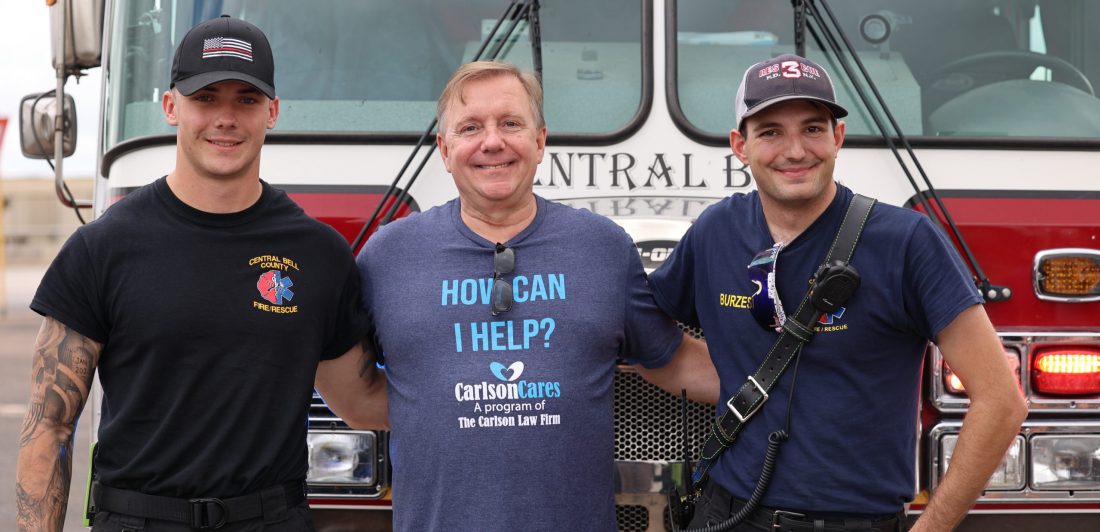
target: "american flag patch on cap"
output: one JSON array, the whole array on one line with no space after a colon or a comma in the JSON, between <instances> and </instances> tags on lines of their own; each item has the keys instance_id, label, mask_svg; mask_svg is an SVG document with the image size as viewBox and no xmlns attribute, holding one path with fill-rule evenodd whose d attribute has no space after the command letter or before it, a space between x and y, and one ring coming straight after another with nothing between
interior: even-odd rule
<instances>
[{"instance_id":1,"label":"american flag patch on cap","mask_svg":"<svg viewBox=\"0 0 1100 532\"><path fill-rule=\"evenodd\" d=\"M223 37L204 39L203 43L202 58L204 59L220 57L234 57L240 59L251 61L253 56L252 47L251 43L238 39Z\"/></svg>"}]
</instances>

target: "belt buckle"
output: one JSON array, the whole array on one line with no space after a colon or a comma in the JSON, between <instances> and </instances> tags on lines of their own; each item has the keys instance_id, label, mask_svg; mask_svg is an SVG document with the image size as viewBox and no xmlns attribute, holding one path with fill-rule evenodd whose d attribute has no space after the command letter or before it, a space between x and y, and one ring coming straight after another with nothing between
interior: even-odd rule
<instances>
[{"instance_id":1,"label":"belt buckle","mask_svg":"<svg viewBox=\"0 0 1100 532\"><path fill-rule=\"evenodd\" d=\"M222 528L227 523L228 511L227 506L221 499L215 498L195 498L188 501L191 506L191 515L190 524L192 528L199 530L214 530ZM219 508L221 514L217 522L210 524L210 514L208 504L213 505Z\"/></svg>"},{"instance_id":2,"label":"belt buckle","mask_svg":"<svg viewBox=\"0 0 1100 532\"><path fill-rule=\"evenodd\" d=\"M738 411L734 405L734 400L741 394L736 394L727 401L727 406L737 419L742 423L753 416L769 398L767 391L751 374L748 378L748 382L751 382L762 396L760 400L743 415Z\"/></svg>"},{"instance_id":3,"label":"belt buckle","mask_svg":"<svg viewBox=\"0 0 1100 532\"><path fill-rule=\"evenodd\" d=\"M782 530L779 521L782 517L787 517L798 520L805 519L807 515L794 512L779 510L775 510L772 512L771 525L771 529L775 531Z\"/></svg>"}]
</instances>

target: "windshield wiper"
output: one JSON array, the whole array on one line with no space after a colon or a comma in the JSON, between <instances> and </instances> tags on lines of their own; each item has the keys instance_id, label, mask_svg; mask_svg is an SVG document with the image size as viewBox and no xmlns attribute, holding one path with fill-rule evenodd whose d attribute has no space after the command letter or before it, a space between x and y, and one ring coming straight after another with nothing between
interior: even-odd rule
<instances>
[{"instance_id":1,"label":"windshield wiper","mask_svg":"<svg viewBox=\"0 0 1100 532\"><path fill-rule=\"evenodd\" d=\"M392 221L401 207L408 199L410 188L414 184L437 147L434 141L433 133L437 125L437 119L433 118L374 210L357 235L352 244L353 251L358 249L364 240L378 228ZM504 46L514 44L512 37L521 21L526 21L531 44L533 65L540 81L542 80L542 66L541 37L538 0L513 0L481 43L472 61L480 60L488 45L496 39L497 41L485 59L492 60L501 56ZM426 145L431 145L403 187L400 186L407 170L419 151ZM506 20L510 22L499 36L500 29ZM385 215L380 218L379 216L383 209L387 209Z\"/></svg>"},{"instance_id":2,"label":"windshield wiper","mask_svg":"<svg viewBox=\"0 0 1100 532\"><path fill-rule=\"evenodd\" d=\"M794 11L796 54L805 57L805 31L809 31L820 49L827 54L831 52L844 72L875 125L891 151L916 194L916 200L932 221L956 240L965 260L974 273L978 287L986 301L1006 300L1012 296L1009 287L993 285L987 277L921 165L908 140L845 33L826 0L791 0ZM922 191L913 176L872 103L845 57L845 53L852 58L859 70L862 80L872 92L879 108L889 122L898 140L902 144L928 190ZM813 18L821 35L806 21ZM928 202L929 197L934 201L939 213ZM948 228L944 227L939 215L946 221Z\"/></svg>"}]
</instances>

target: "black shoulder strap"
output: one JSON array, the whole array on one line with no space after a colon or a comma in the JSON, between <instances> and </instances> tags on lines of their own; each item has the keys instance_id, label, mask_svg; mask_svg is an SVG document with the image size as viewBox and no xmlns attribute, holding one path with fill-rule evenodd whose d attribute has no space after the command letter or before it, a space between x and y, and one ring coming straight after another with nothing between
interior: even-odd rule
<instances>
[{"instance_id":1,"label":"black shoulder strap","mask_svg":"<svg viewBox=\"0 0 1100 532\"><path fill-rule=\"evenodd\" d=\"M841 260L846 263L850 261L856 245L876 200L860 194L854 194L841 226L825 261L826 265L835 260Z\"/></svg>"},{"instance_id":2,"label":"black shoulder strap","mask_svg":"<svg viewBox=\"0 0 1100 532\"><path fill-rule=\"evenodd\" d=\"M700 459L693 476L693 483L698 489L709 469L721 452L733 444L745 424L769 398L768 393L786 369L801 351L802 346L811 340L814 333L813 325L823 313L810 303L813 290L812 286L793 315L788 315L783 324L783 331L757 369L727 402L727 411L712 424L710 433L701 451ZM850 260L875 200L856 193L851 201L840 228L823 264L823 268L839 261L846 265Z\"/></svg>"}]
</instances>

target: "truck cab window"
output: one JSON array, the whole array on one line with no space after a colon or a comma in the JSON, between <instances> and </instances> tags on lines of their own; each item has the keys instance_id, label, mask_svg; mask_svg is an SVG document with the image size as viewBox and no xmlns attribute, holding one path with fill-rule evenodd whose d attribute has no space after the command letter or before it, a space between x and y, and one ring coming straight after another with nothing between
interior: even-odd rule
<instances>
[{"instance_id":1,"label":"truck cab window","mask_svg":"<svg viewBox=\"0 0 1100 532\"><path fill-rule=\"evenodd\" d=\"M1100 136L1100 103L1094 88L1100 81L1100 40L1091 29L1100 19L1100 6L1084 1L986 0L962 2L939 0L915 3L892 0L858 2L833 2L829 4L907 136L1049 138ZM746 0L729 2L677 1L675 18L678 103L689 125L708 134L725 136L734 114L725 95L740 81L735 79L747 66L766 57L794 52L793 15L789 4L764 0ZM849 135L879 135L838 62L807 34L807 54L833 71L841 103L853 112L847 120Z\"/></svg>"},{"instance_id":2,"label":"truck cab window","mask_svg":"<svg viewBox=\"0 0 1100 532\"><path fill-rule=\"evenodd\" d=\"M497 0L477 0L459 3L445 0L371 1L360 2L273 0L182 1L169 3L151 0L120 3L114 12L115 24L128 30L111 35L112 70L109 74L108 112L112 114L105 148L127 139L170 132L160 113L160 95L168 89L171 51L188 27L224 13L253 22L268 34L279 69L275 87L281 100L281 116L275 132L326 132L418 135L434 116L435 101L450 73L474 56L480 44L508 4ZM581 0L567 0L541 3L542 54L546 83L545 111L552 130L558 134L603 135L625 129L640 112L643 90L642 1L620 0L593 3ZM503 49L502 59L531 69L531 48L525 23Z\"/></svg>"}]
</instances>

